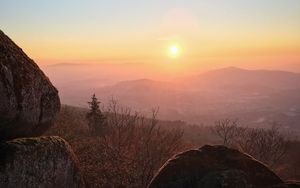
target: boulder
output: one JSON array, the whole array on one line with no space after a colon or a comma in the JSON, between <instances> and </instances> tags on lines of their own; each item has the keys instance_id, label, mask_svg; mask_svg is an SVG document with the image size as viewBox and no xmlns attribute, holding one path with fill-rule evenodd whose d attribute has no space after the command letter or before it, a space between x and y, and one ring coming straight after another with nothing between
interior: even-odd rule
<instances>
[{"instance_id":1,"label":"boulder","mask_svg":"<svg viewBox=\"0 0 300 188\"><path fill-rule=\"evenodd\" d=\"M57 188L74 188L85 187L85 185L78 166L78 161L71 148L68 143L59 137L55 136L51 137L22 138L0 143L0 187L12 188L23 187L38 188L42 187Z\"/></svg>"},{"instance_id":2,"label":"boulder","mask_svg":"<svg viewBox=\"0 0 300 188\"><path fill-rule=\"evenodd\" d=\"M177 155L171 159L163 166L152 180L148 187L151 188L183 188L187 187L192 188L276 188L285 188L287 187L282 180L264 165L250 156L234 149L230 149L224 146L213 146L205 145L199 149L187 151Z\"/></svg>"},{"instance_id":3,"label":"boulder","mask_svg":"<svg viewBox=\"0 0 300 188\"><path fill-rule=\"evenodd\" d=\"M11 139L19 137L38 136L42 134L47 128L53 124L54 119L60 108L60 102L57 89L53 86L49 80L45 75L33 61L10 39L0 30L0 141Z\"/></svg>"},{"instance_id":4,"label":"boulder","mask_svg":"<svg viewBox=\"0 0 300 188\"><path fill-rule=\"evenodd\" d=\"M292 181L287 181L286 184L288 187L289 188L300 188L300 181L294 181L296 180Z\"/></svg>"}]
</instances>

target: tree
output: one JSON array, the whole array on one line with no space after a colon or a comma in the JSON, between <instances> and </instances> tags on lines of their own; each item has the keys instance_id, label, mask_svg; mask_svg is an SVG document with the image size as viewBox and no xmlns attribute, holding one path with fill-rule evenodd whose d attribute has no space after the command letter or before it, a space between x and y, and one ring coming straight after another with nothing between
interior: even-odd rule
<instances>
[{"instance_id":1,"label":"tree","mask_svg":"<svg viewBox=\"0 0 300 188\"><path fill-rule=\"evenodd\" d=\"M280 125L275 122L270 126L272 127L268 129L258 128L249 128L245 129L245 131L237 133L235 141L236 143L236 147L242 151L247 153L253 156L257 159L267 164L270 168L274 169L280 164L282 159L285 157L289 141L280 131Z\"/></svg>"},{"instance_id":2,"label":"tree","mask_svg":"<svg viewBox=\"0 0 300 188\"><path fill-rule=\"evenodd\" d=\"M215 121L215 125L212 130L218 137L222 139L222 144L226 146L230 146L233 144L235 136L238 126L237 120L223 119L224 120L220 120L216 122Z\"/></svg>"},{"instance_id":3,"label":"tree","mask_svg":"<svg viewBox=\"0 0 300 188\"><path fill-rule=\"evenodd\" d=\"M275 122L272 124L271 128L267 129L259 128L248 128L239 126L238 121L234 120L225 119L217 122L214 127L213 131L218 137L222 139L223 145L230 147L235 148L241 151L249 154L255 158L265 163L271 168L275 169L279 165L281 161L286 155L287 145L289 141L284 135L280 133L280 125Z\"/></svg>"},{"instance_id":4,"label":"tree","mask_svg":"<svg viewBox=\"0 0 300 188\"><path fill-rule=\"evenodd\" d=\"M104 134L105 130L105 117L102 113L99 105L100 103L96 97L95 94L93 94L90 102L88 102L90 109L91 110L87 113L86 117L88 121L88 125L91 131L97 134Z\"/></svg>"},{"instance_id":5,"label":"tree","mask_svg":"<svg viewBox=\"0 0 300 188\"><path fill-rule=\"evenodd\" d=\"M180 129L164 130L159 124L159 122L156 117L158 112L157 108L153 110L150 117L146 117L142 114L138 112L134 112L131 108L125 107L118 105L116 100L112 99L106 109L107 115L106 123L110 130L102 137L101 143L103 147L102 152L104 156L102 159L103 164L99 166L103 167L102 173L105 179L109 180L107 187L147 187L147 186L159 168L173 155L184 148L183 140L182 137L184 132Z\"/></svg>"}]
</instances>

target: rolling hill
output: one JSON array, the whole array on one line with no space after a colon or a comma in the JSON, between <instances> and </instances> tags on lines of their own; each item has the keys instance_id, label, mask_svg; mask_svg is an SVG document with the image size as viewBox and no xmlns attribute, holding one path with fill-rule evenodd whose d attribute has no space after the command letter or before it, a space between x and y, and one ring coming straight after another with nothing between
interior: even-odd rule
<instances>
[{"instance_id":1,"label":"rolling hill","mask_svg":"<svg viewBox=\"0 0 300 188\"><path fill-rule=\"evenodd\" d=\"M63 103L78 106L85 106L91 94L95 93L104 104L108 102L112 97L116 99L122 104L143 112L149 111L154 107L160 107L159 118L164 119L176 120L180 119L192 123L198 123L213 124L215 120L223 118L238 118L246 124L252 125L263 126L270 121L277 121L281 122L288 128L300 128L297 123L300 119L300 74L283 71L261 70L249 70L232 67L209 71L198 75L177 78L170 81L161 81L149 79L138 79L123 81L112 84L101 85L101 81L79 80L74 82L71 86L65 87L58 86Z\"/></svg>"}]
</instances>

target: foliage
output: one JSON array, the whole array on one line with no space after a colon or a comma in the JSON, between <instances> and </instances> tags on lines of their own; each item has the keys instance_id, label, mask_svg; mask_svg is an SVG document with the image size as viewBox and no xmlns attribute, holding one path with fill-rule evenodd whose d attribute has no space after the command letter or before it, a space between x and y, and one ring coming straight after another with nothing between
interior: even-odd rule
<instances>
[{"instance_id":1,"label":"foliage","mask_svg":"<svg viewBox=\"0 0 300 188\"><path fill-rule=\"evenodd\" d=\"M86 117L88 121L88 125L92 133L95 133L99 135L103 135L106 130L105 127L105 118L100 109L99 105L100 103L96 97L95 94L93 94L90 102L88 102L90 109L91 110L87 113Z\"/></svg>"}]
</instances>

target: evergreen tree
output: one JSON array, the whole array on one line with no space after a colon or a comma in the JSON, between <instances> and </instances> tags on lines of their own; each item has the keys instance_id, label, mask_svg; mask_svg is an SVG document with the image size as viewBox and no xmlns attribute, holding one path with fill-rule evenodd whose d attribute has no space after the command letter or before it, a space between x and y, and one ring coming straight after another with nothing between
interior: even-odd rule
<instances>
[{"instance_id":1,"label":"evergreen tree","mask_svg":"<svg viewBox=\"0 0 300 188\"><path fill-rule=\"evenodd\" d=\"M88 102L90 110L87 114L86 117L88 121L88 125L91 131L97 134L104 134L105 130L105 125L104 123L105 117L102 113L99 105L100 103L96 97L95 94L93 94L90 102Z\"/></svg>"}]
</instances>

